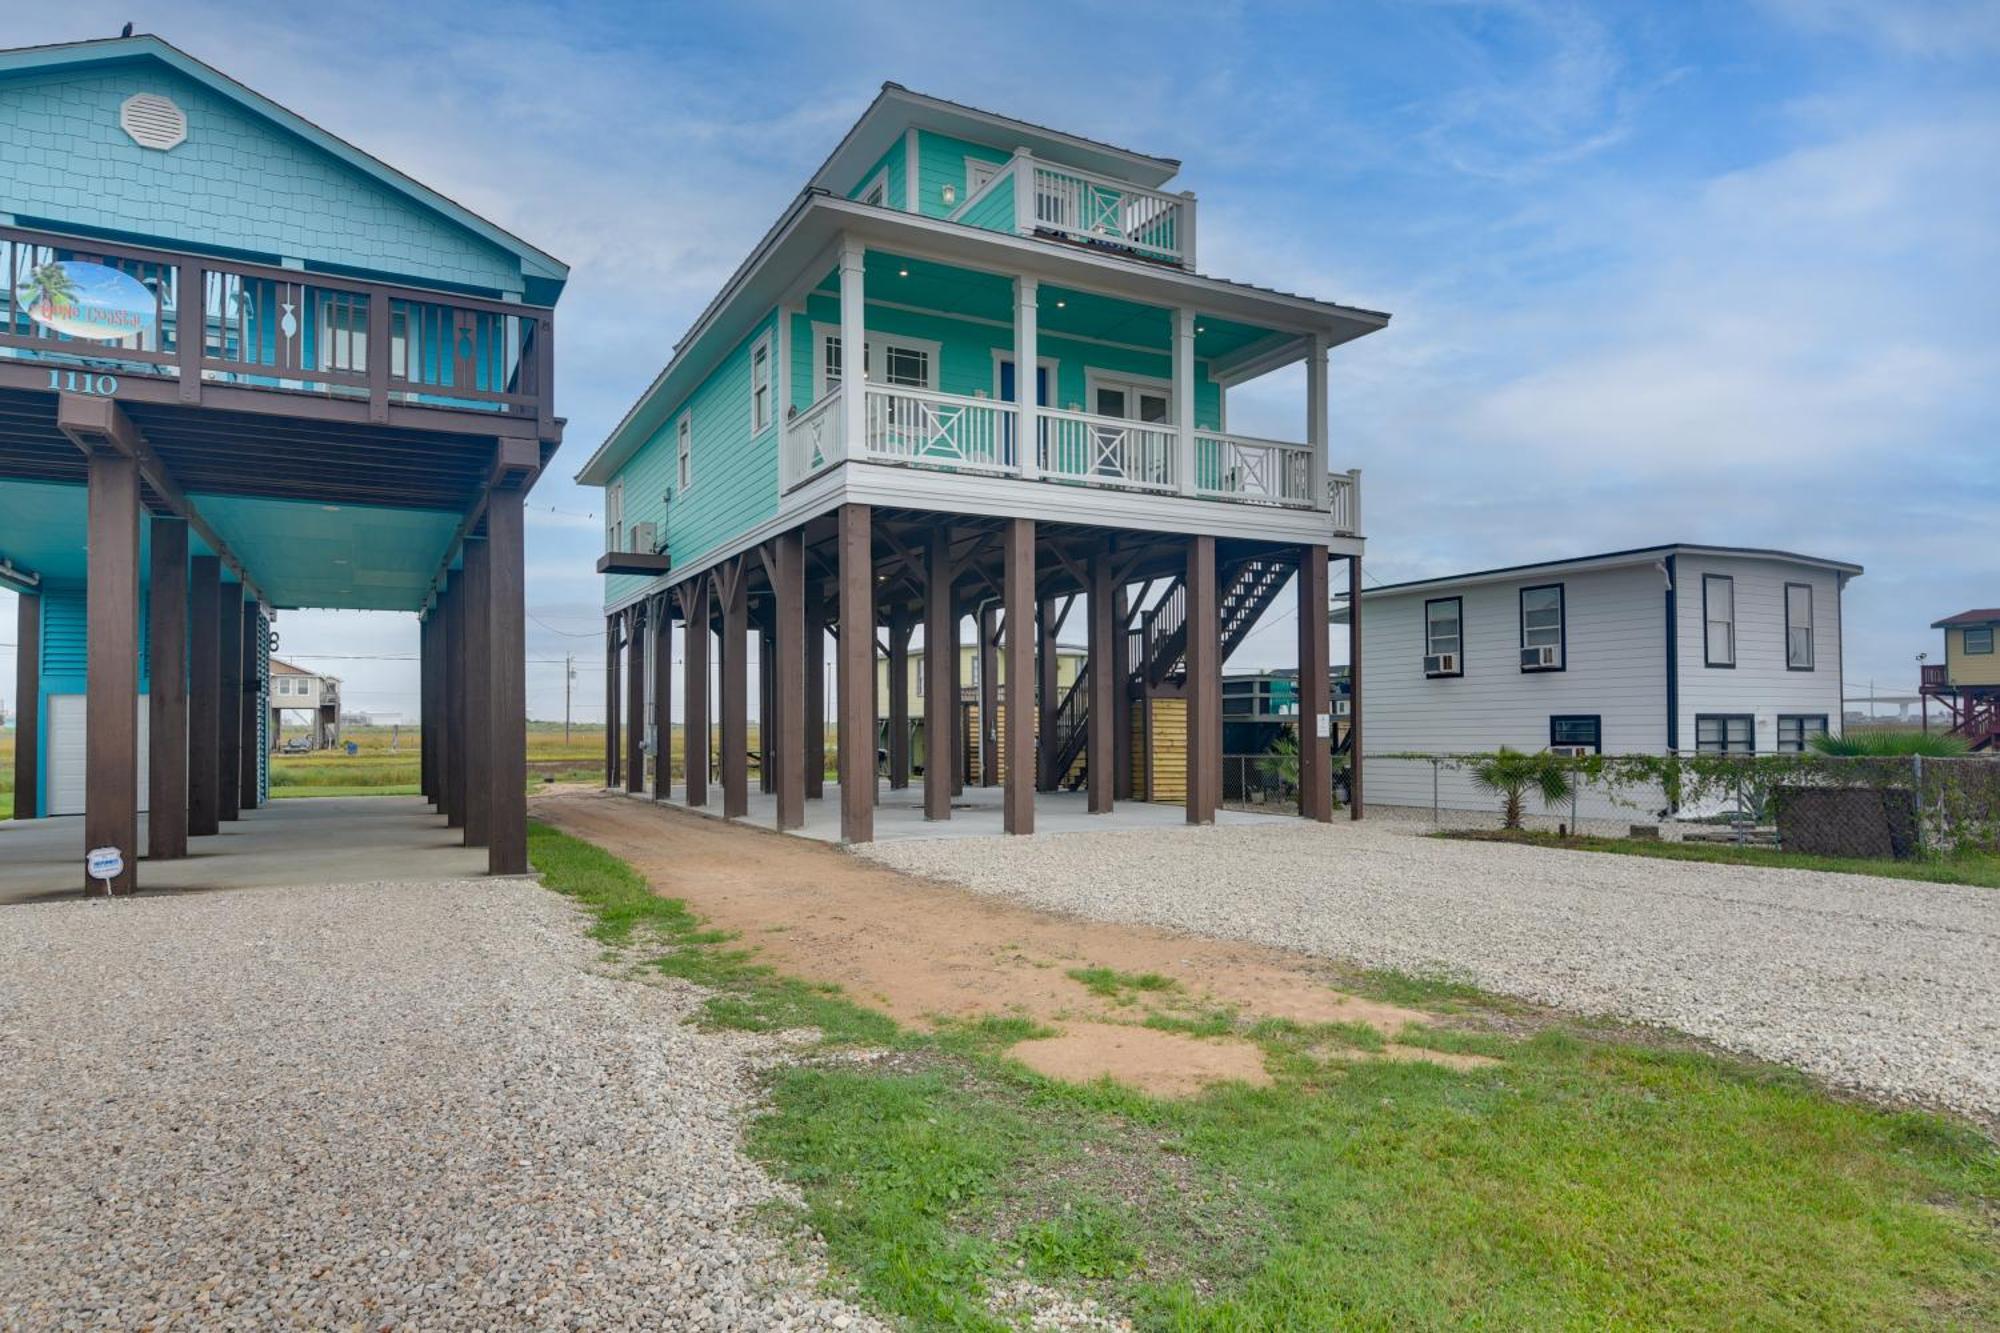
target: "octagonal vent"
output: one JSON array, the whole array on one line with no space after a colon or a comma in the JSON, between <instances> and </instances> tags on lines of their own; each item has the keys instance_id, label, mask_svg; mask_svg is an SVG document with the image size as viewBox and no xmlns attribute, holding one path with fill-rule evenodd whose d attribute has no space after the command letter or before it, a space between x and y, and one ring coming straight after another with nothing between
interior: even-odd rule
<instances>
[{"instance_id":1,"label":"octagonal vent","mask_svg":"<svg viewBox=\"0 0 2000 1333\"><path fill-rule=\"evenodd\" d=\"M155 94L136 94L126 99L121 106L119 122L122 129L141 147L162 151L171 150L187 138L187 123L185 114L171 98Z\"/></svg>"}]
</instances>

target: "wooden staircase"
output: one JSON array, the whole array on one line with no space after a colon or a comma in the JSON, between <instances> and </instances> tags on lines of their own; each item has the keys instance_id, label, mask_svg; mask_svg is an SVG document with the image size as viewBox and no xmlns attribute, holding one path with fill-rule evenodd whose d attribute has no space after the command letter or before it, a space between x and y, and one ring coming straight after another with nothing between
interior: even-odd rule
<instances>
[{"instance_id":1,"label":"wooden staircase","mask_svg":"<svg viewBox=\"0 0 2000 1333\"><path fill-rule=\"evenodd\" d=\"M1176 576L1163 597L1143 613L1139 624L1127 630L1132 677L1122 685L1129 692L1142 684L1153 689L1185 678L1187 637L1185 579ZM1218 571L1222 594L1218 615L1221 630L1220 661L1224 663L1277 596L1294 570L1289 564L1254 555ZM1070 777L1085 744L1088 729L1090 673L1100 664L1088 660L1059 702L1053 728L1056 749L1050 773Z\"/></svg>"},{"instance_id":2,"label":"wooden staircase","mask_svg":"<svg viewBox=\"0 0 2000 1333\"><path fill-rule=\"evenodd\" d=\"M1963 737L1973 752L1985 752L2000 749L2000 696L1969 696L1955 710L1956 721L1949 734Z\"/></svg>"}]
</instances>

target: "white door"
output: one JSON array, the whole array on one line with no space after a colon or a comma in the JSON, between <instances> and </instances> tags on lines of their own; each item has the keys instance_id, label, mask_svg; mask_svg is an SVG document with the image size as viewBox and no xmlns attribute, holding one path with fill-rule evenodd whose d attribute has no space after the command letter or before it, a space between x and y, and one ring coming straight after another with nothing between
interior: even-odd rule
<instances>
[{"instance_id":1,"label":"white door","mask_svg":"<svg viewBox=\"0 0 2000 1333\"><path fill-rule=\"evenodd\" d=\"M47 762L48 815L79 815L84 814L86 785L86 696L82 694L48 695L47 733L49 750ZM137 695L137 773L139 810L144 813L148 806L148 766L149 720L148 695Z\"/></svg>"}]
</instances>

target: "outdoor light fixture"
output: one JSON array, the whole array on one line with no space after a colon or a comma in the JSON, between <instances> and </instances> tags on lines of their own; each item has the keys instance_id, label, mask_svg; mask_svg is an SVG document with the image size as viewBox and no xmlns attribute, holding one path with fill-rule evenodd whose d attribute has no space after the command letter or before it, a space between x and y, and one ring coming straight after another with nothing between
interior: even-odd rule
<instances>
[{"instance_id":1,"label":"outdoor light fixture","mask_svg":"<svg viewBox=\"0 0 2000 1333\"><path fill-rule=\"evenodd\" d=\"M899 277L907 278L909 275L909 271L906 267L899 269Z\"/></svg>"},{"instance_id":2,"label":"outdoor light fixture","mask_svg":"<svg viewBox=\"0 0 2000 1333\"><path fill-rule=\"evenodd\" d=\"M951 205L955 203L957 195L955 186L946 183L942 188L942 200L944 204Z\"/></svg>"}]
</instances>

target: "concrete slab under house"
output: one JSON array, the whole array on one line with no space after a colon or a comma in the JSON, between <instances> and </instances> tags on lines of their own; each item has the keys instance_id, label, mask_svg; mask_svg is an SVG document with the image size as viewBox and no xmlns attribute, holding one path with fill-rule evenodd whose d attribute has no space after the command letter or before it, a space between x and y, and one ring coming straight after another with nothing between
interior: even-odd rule
<instances>
[{"instance_id":1,"label":"concrete slab under house","mask_svg":"<svg viewBox=\"0 0 2000 1333\"><path fill-rule=\"evenodd\" d=\"M867 842L921 771L923 817L934 825L956 818L967 789L995 787L1006 832L1034 831L1040 794L1077 790L1104 828L1126 802L1173 802L1191 823L1214 823L1222 797L1222 666L1262 614L1288 592L1296 601L1299 649L1297 807L1307 818L1331 818L1335 747L1328 664L1328 573L1336 557L1357 589L1363 548L1359 469L1332 466L1326 389L1330 350L1386 326L1388 315L1202 275L1197 265L1196 197L1164 190L1180 164L887 85L676 348L671 360L584 466L578 481L606 488L607 784L706 807L717 770L724 816L749 814L749 638L759 636L758 771L780 830L822 829L809 803L838 797L840 838ZM1306 371L1300 440L1255 439L1228 429L1232 388L1297 363ZM827 722L837 731L833 769L848 777L880 768L887 783L827 782ZM688 737L685 779L676 779L663 740L678 722ZM1063 634L1085 646L1074 676L1063 673ZM675 660L704 664L716 634L720 669L674 672ZM1359 763L1350 756L1349 812L1362 813ZM839 671L829 701L824 662L832 641ZM923 676L913 682L908 662L921 641ZM1358 757L1354 725L1337 742Z\"/></svg>"},{"instance_id":2,"label":"concrete slab under house","mask_svg":"<svg viewBox=\"0 0 2000 1333\"><path fill-rule=\"evenodd\" d=\"M15 820L49 826L0 831L12 891L51 888L126 893L147 881L196 886L166 863L220 864L240 822L307 831L317 821L268 812L272 624L281 611L302 607L406 612L423 618L423 786L427 801L382 808L413 823L378 846L428 845L427 827L449 828L494 873L526 870L521 502L561 441L552 399L553 308L568 276L561 262L152 35L0 51L0 140L32 150L0 156L0 576L19 596ZM16 884L29 864L49 885Z\"/></svg>"}]
</instances>

